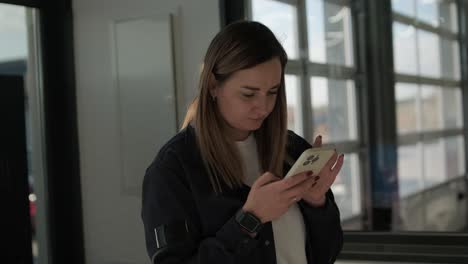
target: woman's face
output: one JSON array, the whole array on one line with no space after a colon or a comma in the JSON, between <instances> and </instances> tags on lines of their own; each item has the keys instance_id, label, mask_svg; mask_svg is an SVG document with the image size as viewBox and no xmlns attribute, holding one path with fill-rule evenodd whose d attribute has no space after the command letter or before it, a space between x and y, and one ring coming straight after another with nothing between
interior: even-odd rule
<instances>
[{"instance_id":1,"label":"woman's face","mask_svg":"<svg viewBox=\"0 0 468 264\"><path fill-rule=\"evenodd\" d=\"M227 123L230 135L237 141L245 139L251 131L257 130L262 124L265 119L271 112L274 108L278 91L280 86L282 70L279 58L275 58L268 61L248 69L238 71L222 84L211 91L211 95L216 97L218 108L222 116Z\"/></svg>"}]
</instances>

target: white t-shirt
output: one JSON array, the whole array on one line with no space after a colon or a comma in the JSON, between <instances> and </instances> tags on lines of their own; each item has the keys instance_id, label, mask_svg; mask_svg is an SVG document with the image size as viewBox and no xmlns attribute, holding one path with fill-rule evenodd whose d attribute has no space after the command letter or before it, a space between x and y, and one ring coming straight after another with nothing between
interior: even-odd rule
<instances>
[{"instance_id":1,"label":"white t-shirt","mask_svg":"<svg viewBox=\"0 0 468 264\"><path fill-rule=\"evenodd\" d=\"M305 248L305 244L306 234L304 221L298 205L294 203L288 210L288 211L279 218L272 221L277 263L280 264L302 264L307 263ZM261 176L260 163L258 155L256 141L252 133L245 141L237 141L236 144L240 152L244 167L244 174L245 176L244 183L251 187L257 178Z\"/></svg>"}]
</instances>

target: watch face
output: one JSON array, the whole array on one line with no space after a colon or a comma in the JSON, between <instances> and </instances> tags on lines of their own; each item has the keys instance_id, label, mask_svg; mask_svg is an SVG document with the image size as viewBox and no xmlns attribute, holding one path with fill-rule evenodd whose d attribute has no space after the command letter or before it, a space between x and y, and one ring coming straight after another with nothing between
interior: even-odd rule
<instances>
[{"instance_id":1,"label":"watch face","mask_svg":"<svg viewBox=\"0 0 468 264\"><path fill-rule=\"evenodd\" d=\"M255 217L248 213L244 213L242 219L240 219L239 223L246 229L252 232L255 232L260 223L258 221Z\"/></svg>"}]
</instances>

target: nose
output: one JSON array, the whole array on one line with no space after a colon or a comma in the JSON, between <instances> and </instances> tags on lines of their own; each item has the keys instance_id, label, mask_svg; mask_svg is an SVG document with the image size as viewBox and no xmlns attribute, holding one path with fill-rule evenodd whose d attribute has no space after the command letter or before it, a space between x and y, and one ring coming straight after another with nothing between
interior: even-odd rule
<instances>
[{"instance_id":1,"label":"nose","mask_svg":"<svg viewBox=\"0 0 468 264\"><path fill-rule=\"evenodd\" d=\"M255 103L255 112L258 117L263 117L267 115L269 110L268 103L268 98L265 96L259 96Z\"/></svg>"}]
</instances>

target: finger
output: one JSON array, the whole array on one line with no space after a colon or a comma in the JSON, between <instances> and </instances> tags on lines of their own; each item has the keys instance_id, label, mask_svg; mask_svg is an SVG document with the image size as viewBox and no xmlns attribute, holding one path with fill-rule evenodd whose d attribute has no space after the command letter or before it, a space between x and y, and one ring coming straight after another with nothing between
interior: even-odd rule
<instances>
[{"instance_id":1,"label":"finger","mask_svg":"<svg viewBox=\"0 0 468 264\"><path fill-rule=\"evenodd\" d=\"M331 174L327 177L326 177L324 185L325 184L327 188L327 189L333 184L342 167L344 163L344 154L341 154L338 158L338 160L335 165L333 169L328 173Z\"/></svg>"},{"instance_id":2,"label":"finger","mask_svg":"<svg viewBox=\"0 0 468 264\"><path fill-rule=\"evenodd\" d=\"M332 169L332 173L337 174L338 174L342 167L344 163L344 154L341 154L338 158L338 159L335 165Z\"/></svg>"},{"instance_id":3,"label":"finger","mask_svg":"<svg viewBox=\"0 0 468 264\"><path fill-rule=\"evenodd\" d=\"M253 183L252 188L258 188L272 182L278 181L281 179L270 172L266 172L261 176Z\"/></svg>"},{"instance_id":4,"label":"finger","mask_svg":"<svg viewBox=\"0 0 468 264\"><path fill-rule=\"evenodd\" d=\"M338 156L338 152L337 154L336 149L334 153L332 156L327 162L328 163L326 163L324 168L327 168L330 172L332 168L332 166L336 163Z\"/></svg>"},{"instance_id":5,"label":"finger","mask_svg":"<svg viewBox=\"0 0 468 264\"><path fill-rule=\"evenodd\" d=\"M309 179L309 177L313 175L313 172L311 171L307 171L300 173L287 178L282 180L281 183L282 186L279 188L285 189L283 190L289 189L297 185L302 183L308 179Z\"/></svg>"},{"instance_id":6,"label":"finger","mask_svg":"<svg viewBox=\"0 0 468 264\"><path fill-rule=\"evenodd\" d=\"M302 183L295 186L284 191L282 194L285 198L285 199L292 200L296 199L297 200L301 198L305 193L309 191L310 188L313 183L313 179L308 179Z\"/></svg>"},{"instance_id":7,"label":"finger","mask_svg":"<svg viewBox=\"0 0 468 264\"><path fill-rule=\"evenodd\" d=\"M321 147L322 145L322 136L320 135L316 137L314 142L313 147Z\"/></svg>"}]
</instances>

